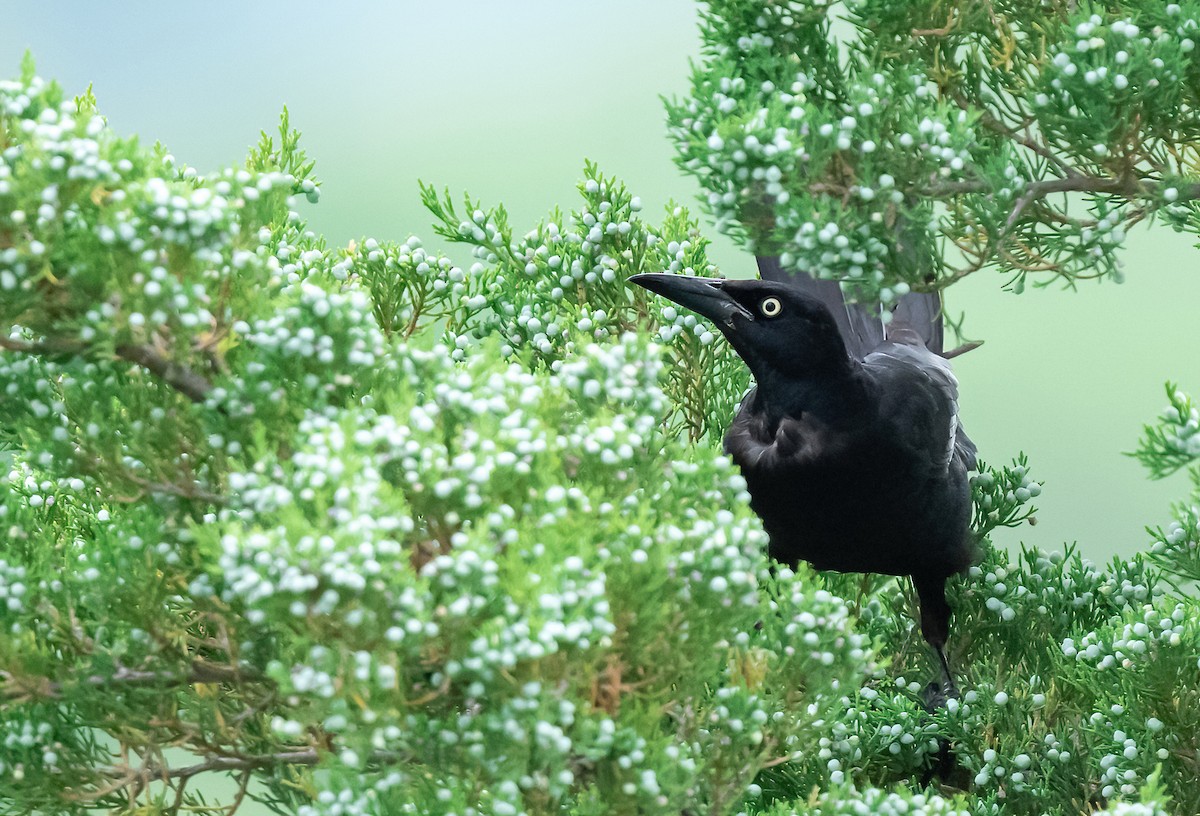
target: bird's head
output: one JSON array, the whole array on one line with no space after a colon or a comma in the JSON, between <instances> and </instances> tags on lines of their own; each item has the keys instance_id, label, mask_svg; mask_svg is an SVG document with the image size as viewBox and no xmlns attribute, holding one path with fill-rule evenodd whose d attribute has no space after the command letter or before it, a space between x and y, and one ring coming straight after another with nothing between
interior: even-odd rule
<instances>
[{"instance_id":1,"label":"bird's head","mask_svg":"<svg viewBox=\"0 0 1200 816\"><path fill-rule=\"evenodd\" d=\"M629 277L630 281L696 312L714 323L748 365L760 384L766 379L805 379L840 373L850 366L846 348L833 317L821 302L790 285L774 281L713 279L672 274L639 274Z\"/></svg>"}]
</instances>

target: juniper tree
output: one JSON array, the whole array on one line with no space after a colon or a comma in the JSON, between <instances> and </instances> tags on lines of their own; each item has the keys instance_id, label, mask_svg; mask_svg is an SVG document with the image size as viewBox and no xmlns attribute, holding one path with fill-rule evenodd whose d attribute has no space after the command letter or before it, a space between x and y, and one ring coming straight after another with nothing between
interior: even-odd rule
<instances>
[{"instance_id":1,"label":"juniper tree","mask_svg":"<svg viewBox=\"0 0 1200 816\"><path fill-rule=\"evenodd\" d=\"M739 475L719 451L719 432L748 381L734 355L705 325L624 285L638 271L714 274L699 223L680 205L652 218L619 182L586 165L575 208L514 231L503 208L423 189L436 231L471 258L464 264L411 240L331 246L306 228L300 206L321 188L287 118L236 167L208 175L108 128L89 92L73 98L26 66L0 92L0 453L7 475L0 483L0 813L249 813L255 800L280 813L560 813L1196 813L1200 746L1197 408L1179 388L1136 452L1155 476L1190 468L1195 489L1168 526L1153 526L1146 553L1097 567L1073 552L993 551L957 588L955 659L966 675L964 698L929 716L918 705L928 659L911 622L911 590L892 580L771 569ZM941 288L988 266L1021 283L1118 275L1122 230L1142 219L1197 230L1195 4L780 3L743 0L708 4L692 96L668 104L682 165L700 179L713 220L758 254L774 253L885 301L908 288ZM1022 457L973 477L976 534L1025 521L1040 487Z\"/></svg>"}]
</instances>

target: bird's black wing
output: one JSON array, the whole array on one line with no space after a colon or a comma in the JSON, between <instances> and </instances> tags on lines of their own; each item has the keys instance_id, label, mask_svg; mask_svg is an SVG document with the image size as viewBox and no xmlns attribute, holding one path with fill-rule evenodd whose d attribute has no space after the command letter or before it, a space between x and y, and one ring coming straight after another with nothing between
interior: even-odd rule
<instances>
[{"instance_id":1,"label":"bird's black wing","mask_svg":"<svg viewBox=\"0 0 1200 816\"><path fill-rule=\"evenodd\" d=\"M955 458L967 471L976 468L976 447L963 431L958 415L958 383L947 361L918 342L902 342L888 341L866 356L863 362L864 370L878 383L881 400L880 413L895 424L898 436L910 440L915 447L919 447L932 466L948 469Z\"/></svg>"}]
</instances>

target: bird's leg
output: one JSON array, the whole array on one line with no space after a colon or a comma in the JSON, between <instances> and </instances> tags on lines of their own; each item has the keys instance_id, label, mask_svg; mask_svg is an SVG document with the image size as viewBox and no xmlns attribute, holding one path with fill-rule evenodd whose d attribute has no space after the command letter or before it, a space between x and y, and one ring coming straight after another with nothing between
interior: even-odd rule
<instances>
[{"instance_id":1,"label":"bird's leg","mask_svg":"<svg viewBox=\"0 0 1200 816\"><path fill-rule=\"evenodd\" d=\"M952 676L945 650L944 645L937 645L933 647L939 660L942 673L942 688L944 693L947 698L957 698L960 696L959 691Z\"/></svg>"},{"instance_id":2,"label":"bird's leg","mask_svg":"<svg viewBox=\"0 0 1200 816\"><path fill-rule=\"evenodd\" d=\"M922 635L932 648L937 656L941 672L941 683L931 682L926 688L924 694L926 707L931 710L943 706L947 699L960 696L945 653L951 611L945 596L945 577L912 576L919 598Z\"/></svg>"},{"instance_id":3,"label":"bird's leg","mask_svg":"<svg viewBox=\"0 0 1200 816\"><path fill-rule=\"evenodd\" d=\"M945 707L949 699L959 697L959 692L952 675L945 650L951 611L945 596L945 577L912 576L919 597L922 634L937 656L941 672L941 683L934 681L929 683L924 690L922 702L927 712L932 714L939 708ZM944 736L938 740L939 748L928 769L924 784L928 784L935 778L948 782L961 774L951 742Z\"/></svg>"}]
</instances>

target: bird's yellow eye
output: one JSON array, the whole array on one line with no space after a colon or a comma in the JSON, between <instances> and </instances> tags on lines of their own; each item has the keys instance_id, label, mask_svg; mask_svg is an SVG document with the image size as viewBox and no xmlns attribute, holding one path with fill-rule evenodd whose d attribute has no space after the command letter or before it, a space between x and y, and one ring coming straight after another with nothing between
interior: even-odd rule
<instances>
[{"instance_id":1,"label":"bird's yellow eye","mask_svg":"<svg viewBox=\"0 0 1200 816\"><path fill-rule=\"evenodd\" d=\"M760 302L760 310L763 315L767 317L774 317L780 314L782 307L781 301L775 297L768 297Z\"/></svg>"}]
</instances>

